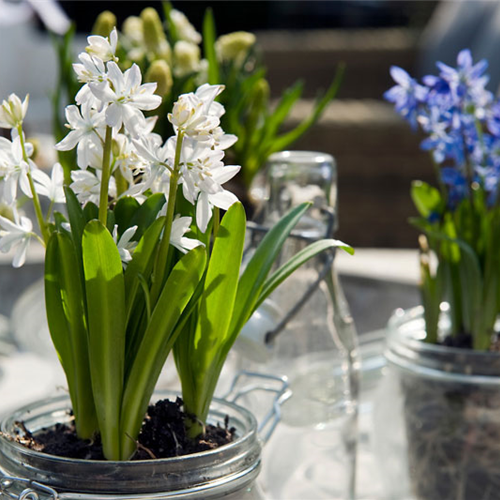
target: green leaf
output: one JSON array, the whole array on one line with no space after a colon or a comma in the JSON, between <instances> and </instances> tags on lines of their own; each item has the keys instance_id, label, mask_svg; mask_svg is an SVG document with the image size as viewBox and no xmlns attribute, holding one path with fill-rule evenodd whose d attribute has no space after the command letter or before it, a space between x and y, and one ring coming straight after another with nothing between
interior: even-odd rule
<instances>
[{"instance_id":1,"label":"green leaf","mask_svg":"<svg viewBox=\"0 0 500 500\"><path fill-rule=\"evenodd\" d=\"M433 214L440 214L443 206L443 201L439 190L422 181L413 181L411 188L411 196L415 205L421 216L427 219Z\"/></svg>"},{"instance_id":2,"label":"green leaf","mask_svg":"<svg viewBox=\"0 0 500 500\"><path fill-rule=\"evenodd\" d=\"M97 205L92 202L88 202L83 209L83 212L85 219L87 222L98 218L99 209L98 209Z\"/></svg>"},{"instance_id":3,"label":"green leaf","mask_svg":"<svg viewBox=\"0 0 500 500\"><path fill-rule=\"evenodd\" d=\"M263 157L260 158L262 164L268 156L275 152L287 149L289 145L290 145L296 141L316 123L329 103L336 95L340 87L344 72L344 65L340 65L337 71L333 82L325 94L317 103L311 115L304 120L296 127L292 130L278 137L274 138L272 142L266 150Z\"/></svg>"},{"instance_id":4,"label":"green leaf","mask_svg":"<svg viewBox=\"0 0 500 500\"><path fill-rule=\"evenodd\" d=\"M125 291L121 259L115 243L109 231L97 220L92 220L86 226L83 234L82 245L88 314L89 350L92 384L104 454L108 460L120 460L120 441L119 424L124 375L125 339Z\"/></svg>"},{"instance_id":5,"label":"green leaf","mask_svg":"<svg viewBox=\"0 0 500 500\"><path fill-rule=\"evenodd\" d=\"M148 281L153 268L154 259L162 230L164 226L164 216L154 222L147 230L141 239L132 256L132 260L128 264L125 273L126 306L127 316L128 323L139 285L140 287L139 275Z\"/></svg>"},{"instance_id":6,"label":"green leaf","mask_svg":"<svg viewBox=\"0 0 500 500\"><path fill-rule=\"evenodd\" d=\"M206 258L206 251L204 247L200 246L191 251L176 263L165 284L156 305L134 361L125 389L123 399L121 425L122 448L121 459L128 459L136 449L135 440L138 434L148 405L159 375L167 357L175 341L173 334L177 322L196 289L204 273Z\"/></svg>"},{"instance_id":7,"label":"green leaf","mask_svg":"<svg viewBox=\"0 0 500 500\"><path fill-rule=\"evenodd\" d=\"M97 428L97 424L90 375L86 321L85 316L85 294L81 280L74 280L75 271L79 266L73 242L67 231L53 233L46 250L45 275L45 290L47 317L51 336L66 374L75 417L75 422L78 436L83 439L91 439Z\"/></svg>"},{"instance_id":8,"label":"green leaf","mask_svg":"<svg viewBox=\"0 0 500 500\"><path fill-rule=\"evenodd\" d=\"M134 198L130 196L119 198L116 204L114 209L115 221L118 225L118 234L120 238L125 230L133 226L131 222L135 214L140 206L139 202ZM138 239L134 234L134 240Z\"/></svg>"},{"instance_id":9,"label":"green leaf","mask_svg":"<svg viewBox=\"0 0 500 500\"><path fill-rule=\"evenodd\" d=\"M251 315L262 303L281 283L306 262L328 249L337 248L341 248L351 255L355 254L353 248L339 240L329 239L325 239L312 243L297 253L287 262L272 274L265 282L259 297L250 314Z\"/></svg>"},{"instance_id":10,"label":"green leaf","mask_svg":"<svg viewBox=\"0 0 500 500\"><path fill-rule=\"evenodd\" d=\"M203 24L203 39L204 55L208 62L208 83L212 85L220 84L219 66L215 50L216 34L216 30L214 16L211 8L206 8Z\"/></svg>"},{"instance_id":11,"label":"green leaf","mask_svg":"<svg viewBox=\"0 0 500 500\"><path fill-rule=\"evenodd\" d=\"M179 39L179 37L175 23L171 20L171 12L173 8L170 1L163 1L163 8L164 14L168 29L169 39L170 45L174 46Z\"/></svg>"},{"instance_id":12,"label":"green leaf","mask_svg":"<svg viewBox=\"0 0 500 500\"><path fill-rule=\"evenodd\" d=\"M241 203L236 203L231 206L222 219L211 253L204 285L204 291L200 301L196 330L193 338L189 339L191 350L190 359L183 359L182 363L188 364L194 383L194 387L186 388L183 380L183 398L186 411L194 414L204 422L217 380L224 361L221 355L230 341L229 328L236 296L244 242L246 230L246 219L245 212ZM180 339L181 343L186 339Z\"/></svg>"},{"instance_id":13,"label":"green leaf","mask_svg":"<svg viewBox=\"0 0 500 500\"><path fill-rule=\"evenodd\" d=\"M135 213L130 222L131 226L137 225L138 227L134 236L134 240L139 240L147 229L147 228L151 226L156 219L159 212L165 204L165 196L161 193L150 195L148 198Z\"/></svg>"},{"instance_id":14,"label":"green leaf","mask_svg":"<svg viewBox=\"0 0 500 500\"><path fill-rule=\"evenodd\" d=\"M296 81L294 85L286 89L274 111L266 121L264 129L263 138L265 140L274 138L279 128L288 116L293 106L303 93L303 83L300 81Z\"/></svg>"},{"instance_id":15,"label":"green leaf","mask_svg":"<svg viewBox=\"0 0 500 500\"><path fill-rule=\"evenodd\" d=\"M251 311L253 311L256 303L269 273L286 239L294 227L310 206L310 203L303 203L292 210L279 221L265 236L252 257L247 266L239 281L237 296L232 320L230 328L232 338L237 336L241 329L248 319Z\"/></svg>"}]
</instances>

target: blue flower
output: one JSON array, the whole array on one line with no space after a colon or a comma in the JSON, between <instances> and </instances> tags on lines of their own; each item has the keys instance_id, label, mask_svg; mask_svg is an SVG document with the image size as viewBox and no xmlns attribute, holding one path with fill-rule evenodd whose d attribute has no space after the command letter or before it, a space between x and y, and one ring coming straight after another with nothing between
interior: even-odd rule
<instances>
[{"instance_id":1,"label":"blue flower","mask_svg":"<svg viewBox=\"0 0 500 500\"><path fill-rule=\"evenodd\" d=\"M443 167L441 170L441 180L448 188L448 195L447 204L449 209L454 210L462 200L465 199L468 193L468 184L464 174L455 168L451 167Z\"/></svg>"},{"instance_id":2,"label":"blue flower","mask_svg":"<svg viewBox=\"0 0 500 500\"><path fill-rule=\"evenodd\" d=\"M480 109L487 105L492 100L492 94L484 88L489 80L489 76L483 74L486 70L488 66L488 62L484 59L473 65L472 55L469 49L464 49L457 55L457 69L453 68L441 62L436 63L440 71L440 78L448 83L451 95L455 104L460 107L471 104Z\"/></svg>"},{"instance_id":3,"label":"blue flower","mask_svg":"<svg viewBox=\"0 0 500 500\"><path fill-rule=\"evenodd\" d=\"M390 69L390 73L392 77L397 84L384 93L384 98L389 101L395 103L395 110L408 120L414 130L417 126L417 117L419 104L425 101L427 95L428 89L423 86L418 84L415 79L411 78L407 72L401 68L393 65Z\"/></svg>"}]
</instances>

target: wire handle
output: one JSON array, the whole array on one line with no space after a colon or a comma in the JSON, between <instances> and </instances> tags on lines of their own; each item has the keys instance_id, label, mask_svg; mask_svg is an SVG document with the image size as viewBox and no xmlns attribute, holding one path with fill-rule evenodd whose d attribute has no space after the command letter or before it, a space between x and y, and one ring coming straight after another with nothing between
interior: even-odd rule
<instances>
[{"instance_id":1,"label":"wire handle","mask_svg":"<svg viewBox=\"0 0 500 500\"><path fill-rule=\"evenodd\" d=\"M276 394L271 408L262 419L258 426L259 437L264 444L268 441L281 419L281 405L292 396L292 392L286 377L247 371L240 371L235 376L229 390L223 397L225 400L236 403L240 398L251 393L258 391L268 392ZM252 379L258 379L260 382L251 382ZM242 385L244 378L249 379Z\"/></svg>"},{"instance_id":2,"label":"wire handle","mask_svg":"<svg viewBox=\"0 0 500 500\"><path fill-rule=\"evenodd\" d=\"M60 498L55 490L38 482L26 479L4 475L0 469L0 497L4 496L8 498L19 500L41 500L42 498L48 500L57 500ZM23 488L20 493L15 493L13 489L19 489Z\"/></svg>"}]
</instances>

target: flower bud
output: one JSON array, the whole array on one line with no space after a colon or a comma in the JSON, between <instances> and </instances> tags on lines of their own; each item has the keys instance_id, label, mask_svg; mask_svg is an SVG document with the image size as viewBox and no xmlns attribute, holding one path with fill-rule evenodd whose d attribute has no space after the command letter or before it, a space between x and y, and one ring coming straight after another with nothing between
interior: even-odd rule
<instances>
[{"instance_id":1,"label":"flower bud","mask_svg":"<svg viewBox=\"0 0 500 500\"><path fill-rule=\"evenodd\" d=\"M184 41L192 43L197 44L201 43L202 39L201 35L197 32L193 25L189 22L188 18L181 12L173 8L170 13L170 19L173 24L175 28L178 39Z\"/></svg>"},{"instance_id":2,"label":"flower bud","mask_svg":"<svg viewBox=\"0 0 500 500\"><path fill-rule=\"evenodd\" d=\"M125 36L133 42L140 45L143 41L143 22L141 18L136 16L129 16L123 23L122 27L122 31Z\"/></svg>"},{"instance_id":3,"label":"flower bud","mask_svg":"<svg viewBox=\"0 0 500 500\"><path fill-rule=\"evenodd\" d=\"M156 52L160 46L166 42L166 37L163 28L161 20L157 12L154 8L148 7L141 12L143 34L143 38L148 51Z\"/></svg>"},{"instance_id":4,"label":"flower bud","mask_svg":"<svg viewBox=\"0 0 500 500\"><path fill-rule=\"evenodd\" d=\"M255 44L256 40L255 35L248 32L241 31L235 32L219 37L215 44L215 49L219 60L223 62L233 62L238 65L241 65L245 59L251 47Z\"/></svg>"},{"instance_id":5,"label":"flower bud","mask_svg":"<svg viewBox=\"0 0 500 500\"><path fill-rule=\"evenodd\" d=\"M14 221L14 212L13 207L9 205L6 203L0 201L0 216L5 218L11 221Z\"/></svg>"},{"instance_id":6,"label":"flower bud","mask_svg":"<svg viewBox=\"0 0 500 500\"><path fill-rule=\"evenodd\" d=\"M21 102L18 96L12 93L7 100L4 100L0 106L0 127L5 128L15 128L22 123L27 111L29 99L29 95L26 95L25 101Z\"/></svg>"},{"instance_id":7,"label":"flower bud","mask_svg":"<svg viewBox=\"0 0 500 500\"><path fill-rule=\"evenodd\" d=\"M116 138L114 138L113 140L112 138L111 148L112 156L115 158L119 157L121 153L121 148L120 144Z\"/></svg>"},{"instance_id":8,"label":"flower bud","mask_svg":"<svg viewBox=\"0 0 500 500\"><path fill-rule=\"evenodd\" d=\"M270 93L270 89L268 81L264 78L260 78L255 84L253 90L253 100L256 105L266 107L269 100Z\"/></svg>"},{"instance_id":9,"label":"flower bud","mask_svg":"<svg viewBox=\"0 0 500 500\"><path fill-rule=\"evenodd\" d=\"M174 47L174 74L178 77L182 77L195 72L199 69L200 57L200 48L196 45L192 43L184 41L178 41Z\"/></svg>"},{"instance_id":10,"label":"flower bud","mask_svg":"<svg viewBox=\"0 0 500 500\"><path fill-rule=\"evenodd\" d=\"M104 37L108 37L115 26L117 26L117 20L115 15L111 11L107 10L101 13L97 18L92 29L92 34Z\"/></svg>"},{"instance_id":11,"label":"flower bud","mask_svg":"<svg viewBox=\"0 0 500 500\"><path fill-rule=\"evenodd\" d=\"M167 62L164 60L159 59L152 62L147 71L145 75L145 82L157 82L157 87L155 93L162 97L170 93L173 83L171 70Z\"/></svg>"}]
</instances>

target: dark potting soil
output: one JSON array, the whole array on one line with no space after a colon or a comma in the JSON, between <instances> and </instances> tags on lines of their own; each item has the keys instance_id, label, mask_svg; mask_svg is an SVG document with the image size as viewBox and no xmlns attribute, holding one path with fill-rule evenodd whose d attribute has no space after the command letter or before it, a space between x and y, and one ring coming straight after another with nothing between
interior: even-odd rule
<instances>
[{"instance_id":1,"label":"dark potting soil","mask_svg":"<svg viewBox=\"0 0 500 500\"><path fill-rule=\"evenodd\" d=\"M448 335L440 344L447 347L452 347L469 349L473 349L473 342L472 335L467 333L459 333L454 336Z\"/></svg>"},{"instance_id":2,"label":"dark potting soil","mask_svg":"<svg viewBox=\"0 0 500 500\"><path fill-rule=\"evenodd\" d=\"M162 400L149 407L137 443L137 450L131 460L144 460L180 456L217 448L232 441L235 435L235 428L229 428L227 416L224 426L207 425L205 433L194 439L189 438L186 434L184 420L190 418L182 409L183 402L179 397L174 403L168 400ZM26 429L22 423L18 423L19 433L15 440L31 449L53 455L70 458L93 460L104 460L101 443L99 434L92 440L82 440L77 437L75 428L73 424L57 424L53 427L47 428L33 434Z\"/></svg>"}]
</instances>

